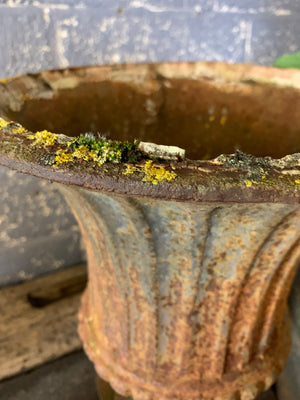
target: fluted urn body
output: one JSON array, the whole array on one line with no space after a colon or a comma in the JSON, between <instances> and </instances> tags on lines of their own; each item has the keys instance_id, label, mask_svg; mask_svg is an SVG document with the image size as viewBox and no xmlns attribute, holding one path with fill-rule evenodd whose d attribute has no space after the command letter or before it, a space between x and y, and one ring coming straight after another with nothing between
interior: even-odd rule
<instances>
[{"instance_id":1,"label":"fluted urn body","mask_svg":"<svg viewBox=\"0 0 300 400\"><path fill-rule=\"evenodd\" d=\"M97 372L124 396L130 395L137 400L253 399L260 391L269 387L283 368L289 349L289 337L286 315L286 300L300 256L300 207L293 205L247 204L233 205L189 203L107 195L79 189L60 187L73 210L81 227L87 250L89 270L89 284L83 298L79 321L79 331L87 353L95 365Z\"/></svg>"},{"instance_id":2,"label":"fluted urn body","mask_svg":"<svg viewBox=\"0 0 300 400\"><path fill-rule=\"evenodd\" d=\"M96 66L43 72L0 81L0 164L18 171L56 182L77 217L87 249L89 278L79 315L79 331L86 351L99 373L119 394L139 400L250 400L273 383L284 366L290 346L287 306L287 298L300 256L300 71L285 71L248 65L228 65L220 63L163 63L134 65ZM161 144L183 147L176 156L169 148L162 153L146 153L147 144L157 149ZM144 143L138 148L134 138Z\"/></svg>"}]
</instances>

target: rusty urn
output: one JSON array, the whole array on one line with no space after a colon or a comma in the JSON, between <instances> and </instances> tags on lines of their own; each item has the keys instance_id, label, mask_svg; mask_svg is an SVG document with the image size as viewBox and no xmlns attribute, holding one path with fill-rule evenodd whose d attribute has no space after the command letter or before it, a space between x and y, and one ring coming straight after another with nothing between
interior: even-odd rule
<instances>
[{"instance_id":1,"label":"rusty urn","mask_svg":"<svg viewBox=\"0 0 300 400\"><path fill-rule=\"evenodd\" d=\"M21 172L56 182L75 215L80 226L87 251L89 279L79 314L79 332L86 352L100 377L107 381L120 395L139 400L251 400L274 383L285 364L290 348L289 323L287 313L287 298L300 257L300 71L241 65L201 62L100 66L48 71L13 78L0 82L0 164Z\"/></svg>"}]
</instances>

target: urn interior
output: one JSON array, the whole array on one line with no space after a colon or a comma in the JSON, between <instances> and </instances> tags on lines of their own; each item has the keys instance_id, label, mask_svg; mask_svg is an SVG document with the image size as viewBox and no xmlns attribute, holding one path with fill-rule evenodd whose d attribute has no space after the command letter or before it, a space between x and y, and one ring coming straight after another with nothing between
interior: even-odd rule
<instances>
[{"instance_id":1,"label":"urn interior","mask_svg":"<svg viewBox=\"0 0 300 400\"><path fill-rule=\"evenodd\" d=\"M268 156L279 158L285 155L300 152L300 137L299 133L300 119L300 91L292 87L272 84L272 79L266 82L245 76L239 77L239 82L226 71L221 80L218 79L218 71L214 71L214 66L209 66L214 73L203 71L200 79L194 77L195 71L192 65L188 65L187 70L175 75L168 72L173 69L171 63L160 70L148 68L146 74L143 70L143 65L134 67L128 72L120 68L107 77L100 74L91 81L81 78L85 70L72 70L72 77L68 77L67 70L58 77L53 73L37 79L41 81L38 95L31 95L30 90L22 92L22 103L19 107L6 110L7 117L19 122L32 131L47 129L50 131L75 136L85 132L100 132L109 138L123 140L136 138L160 144L175 145L186 149L188 159L209 159L219 155L233 153L236 149L258 156Z\"/></svg>"}]
</instances>

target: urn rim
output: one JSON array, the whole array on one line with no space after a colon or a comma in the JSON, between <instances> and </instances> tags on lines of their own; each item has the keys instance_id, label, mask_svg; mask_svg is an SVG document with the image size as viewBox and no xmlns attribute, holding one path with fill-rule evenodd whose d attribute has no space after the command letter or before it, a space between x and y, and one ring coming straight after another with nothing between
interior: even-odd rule
<instances>
[{"instance_id":1,"label":"urn rim","mask_svg":"<svg viewBox=\"0 0 300 400\"><path fill-rule=\"evenodd\" d=\"M275 203L300 204L300 153L287 154L277 159L269 156L257 157L239 151L205 160L156 160L157 168L164 168L176 174L176 179L157 183L144 182L140 173L124 176L124 164L109 163L99 166L89 163L77 162L61 165L57 169L49 164L49 147L34 148L26 136L15 134L16 126L12 124L0 129L0 164L15 170L60 183L84 187L91 190L117 193L130 196L143 196L169 200L205 202L256 203ZM12 115L16 116L28 99L47 99L55 97L59 91L73 90L85 83L91 84L101 81L128 82L144 92L153 91L152 85L159 79L172 80L188 79L193 82L208 82L221 91L233 90L240 85L245 90L249 90L253 87L267 87L273 90L291 90L300 99L300 71L279 69L248 64L230 64L215 62L168 62L166 63L150 63L92 66L43 71L37 74L28 74L0 81L0 117L8 118ZM16 110L12 114L9 110Z\"/></svg>"}]
</instances>

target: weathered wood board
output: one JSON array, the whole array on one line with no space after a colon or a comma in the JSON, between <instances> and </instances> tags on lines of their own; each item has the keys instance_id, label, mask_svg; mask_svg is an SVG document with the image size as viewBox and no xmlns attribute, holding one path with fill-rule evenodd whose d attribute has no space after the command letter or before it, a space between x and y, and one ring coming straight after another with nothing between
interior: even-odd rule
<instances>
[{"instance_id":1,"label":"weathered wood board","mask_svg":"<svg viewBox=\"0 0 300 400\"><path fill-rule=\"evenodd\" d=\"M77 315L82 291L86 283L86 265L79 265L19 285L3 288L0 292L0 380L30 369L68 353L81 348L81 343L77 333Z\"/></svg>"}]
</instances>

